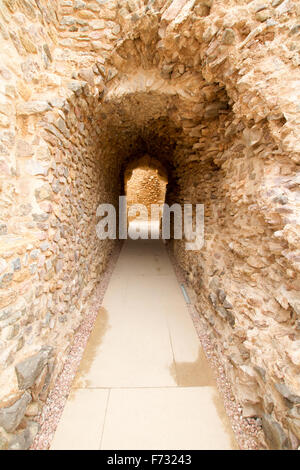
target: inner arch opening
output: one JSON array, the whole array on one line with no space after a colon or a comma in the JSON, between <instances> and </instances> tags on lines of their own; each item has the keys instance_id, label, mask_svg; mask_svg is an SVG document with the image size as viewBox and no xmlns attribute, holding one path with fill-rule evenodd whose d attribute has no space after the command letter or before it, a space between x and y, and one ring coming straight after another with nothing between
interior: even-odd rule
<instances>
[{"instance_id":1,"label":"inner arch opening","mask_svg":"<svg viewBox=\"0 0 300 470\"><path fill-rule=\"evenodd\" d=\"M96 235L97 209L100 204L118 205L118 197L127 193L128 171L134 173L138 161L146 155L166 172L168 184L165 199L168 204L205 204L205 246L193 253L186 250L184 240L170 240L169 246L195 295L195 307L222 363L245 418L261 418L267 432L270 446L287 447L299 445L299 339L299 247L297 201L299 150L295 102L289 95L297 92L299 85L295 70L299 60L293 37L298 32L294 16L283 12L286 2L254 11L254 2L199 2L188 2L181 12L184 1L120 2L95 2L62 2L58 17L45 15L47 1L40 0L36 25L29 25L25 17L32 17L33 11L27 2L5 2L16 22L13 35L3 34L4 50L2 77L1 135L0 184L0 304L1 339L0 413L16 403L25 391L14 368L37 353L42 353L40 394L33 385L25 388L41 403L45 400L68 357L74 336L89 307L92 296L101 282L118 240L100 240ZM26 428L26 419L18 421L13 433ZM275 17L257 24L267 14ZM98 19L105 9L105 22ZM39 37L49 27L49 36Z\"/></svg>"},{"instance_id":2,"label":"inner arch opening","mask_svg":"<svg viewBox=\"0 0 300 470\"><path fill-rule=\"evenodd\" d=\"M163 212L163 204L165 203L168 180L167 173L159 161L150 157L149 155L146 155L134 161L126 168L125 175L125 194L127 198L127 210L128 230L130 235L132 225L143 225L148 235L148 229L152 230L151 234L155 229L159 235L159 231Z\"/></svg>"}]
</instances>

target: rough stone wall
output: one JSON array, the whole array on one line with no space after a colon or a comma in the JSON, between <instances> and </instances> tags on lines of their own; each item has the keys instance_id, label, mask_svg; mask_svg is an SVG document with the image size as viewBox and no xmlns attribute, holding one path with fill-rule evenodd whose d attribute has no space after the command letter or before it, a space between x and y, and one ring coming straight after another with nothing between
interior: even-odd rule
<instances>
[{"instance_id":1,"label":"rough stone wall","mask_svg":"<svg viewBox=\"0 0 300 470\"><path fill-rule=\"evenodd\" d=\"M130 207L139 204L141 204L147 208L148 220L151 218L151 205L153 204L161 206L164 202L165 189L165 185L159 180L155 171L150 169L149 170L137 169L133 174L132 178L128 181L128 190L127 197L128 211L130 211Z\"/></svg>"},{"instance_id":2,"label":"rough stone wall","mask_svg":"<svg viewBox=\"0 0 300 470\"><path fill-rule=\"evenodd\" d=\"M261 417L269 448L296 448L300 442L299 323L300 319L299 188L300 145L299 140L299 3L289 0L248 1L244 0L175 0L171 1L105 0L65 1L1 0L0 5L0 39L1 43L0 92L0 448L27 448L37 429L31 419L35 409L41 405L61 368L90 295L109 257L114 242L97 240L95 230L97 205L101 202L115 203L123 190L125 170L131 162L147 154L160 161L168 174L167 202L205 203L206 244L200 253L187 253L181 241L172 242L174 251L198 297L198 308L213 336L245 415Z\"/></svg>"}]
</instances>

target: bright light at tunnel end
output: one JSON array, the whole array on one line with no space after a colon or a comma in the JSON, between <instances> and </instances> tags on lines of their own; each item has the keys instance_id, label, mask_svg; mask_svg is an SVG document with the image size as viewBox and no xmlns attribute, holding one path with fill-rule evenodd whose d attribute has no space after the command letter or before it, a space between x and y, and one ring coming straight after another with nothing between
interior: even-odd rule
<instances>
[{"instance_id":1,"label":"bright light at tunnel end","mask_svg":"<svg viewBox=\"0 0 300 470\"><path fill-rule=\"evenodd\" d=\"M185 249L189 251L198 251L202 249L204 245L204 204L173 204L170 206L167 204L152 204L150 212L146 205L138 204L127 206L126 196L119 196L119 208L111 204L100 204L97 209L96 216L101 219L96 226L96 232L99 239L104 240L109 239L114 240L118 238L122 240L130 239L134 240L143 239L159 239L168 240L172 239L185 241ZM128 222L131 217L132 221Z\"/></svg>"}]
</instances>

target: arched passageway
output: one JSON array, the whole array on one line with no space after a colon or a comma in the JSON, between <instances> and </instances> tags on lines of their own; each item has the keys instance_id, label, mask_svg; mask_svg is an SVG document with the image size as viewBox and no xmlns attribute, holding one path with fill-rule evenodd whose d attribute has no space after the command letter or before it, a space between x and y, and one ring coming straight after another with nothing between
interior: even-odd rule
<instances>
[{"instance_id":1,"label":"arched passageway","mask_svg":"<svg viewBox=\"0 0 300 470\"><path fill-rule=\"evenodd\" d=\"M41 409L62 371L78 328L88 313L91 300L108 267L117 240L99 240L96 233L97 207L102 203L117 205L119 196L124 194L124 177L127 169L146 155L163 166L168 178L166 200L168 204L205 204L205 245L201 251L186 251L184 240L171 240L168 244L195 295L195 308L223 366L244 420L251 419L262 425L266 441L260 444L272 448L297 448L299 444L299 209L298 205L299 165L299 56L296 43L298 6L292 2L266 2L266 8L260 8L255 1L194 1L88 0L84 2L4 1L1 12L7 26L0 29L4 52L1 71L0 246L0 325L1 329L0 426L5 448L27 448L37 430L28 413Z\"/></svg>"},{"instance_id":2,"label":"arched passageway","mask_svg":"<svg viewBox=\"0 0 300 470\"><path fill-rule=\"evenodd\" d=\"M145 156L131 163L126 169L124 177L125 193L127 200L127 205L128 223L141 220L149 222L157 223L159 228L161 222L163 211L163 205L165 204L168 179L167 173L159 161L155 160L146 154Z\"/></svg>"},{"instance_id":3,"label":"arched passageway","mask_svg":"<svg viewBox=\"0 0 300 470\"><path fill-rule=\"evenodd\" d=\"M162 240L144 240L129 240L125 242L113 273L94 327L72 386L71 394L66 404L51 446L52 450L75 449L91 450L166 449L238 449L237 444L222 402L213 373L208 364L179 284ZM140 233L145 233L145 221L140 221Z\"/></svg>"}]
</instances>

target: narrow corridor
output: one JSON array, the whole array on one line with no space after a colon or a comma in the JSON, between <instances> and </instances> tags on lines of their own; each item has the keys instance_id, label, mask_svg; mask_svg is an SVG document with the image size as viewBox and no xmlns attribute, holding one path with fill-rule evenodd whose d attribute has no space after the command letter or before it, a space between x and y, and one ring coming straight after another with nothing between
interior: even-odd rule
<instances>
[{"instance_id":1,"label":"narrow corridor","mask_svg":"<svg viewBox=\"0 0 300 470\"><path fill-rule=\"evenodd\" d=\"M237 447L211 372L204 355L181 289L162 240L128 240L123 247L88 344L52 444L52 449L101 449L105 450L116 449L167 449L231 449Z\"/></svg>"}]
</instances>

